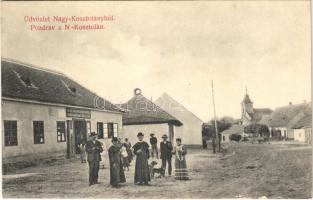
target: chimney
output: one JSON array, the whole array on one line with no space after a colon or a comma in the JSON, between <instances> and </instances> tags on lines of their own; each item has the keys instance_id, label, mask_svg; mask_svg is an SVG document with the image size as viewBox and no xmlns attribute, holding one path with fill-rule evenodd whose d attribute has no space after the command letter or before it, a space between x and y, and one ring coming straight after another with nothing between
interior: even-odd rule
<instances>
[{"instance_id":1,"label":"chimney","mask_svg":"<svg viewBox=\"0 0 313 200\"><path fill-rule=\"evenodd\" d=\"M141 93L141 89L140 88L136 88L135 87L134 92L135 97L136 95L140 95Z\"/></svg>"}]
</instances>

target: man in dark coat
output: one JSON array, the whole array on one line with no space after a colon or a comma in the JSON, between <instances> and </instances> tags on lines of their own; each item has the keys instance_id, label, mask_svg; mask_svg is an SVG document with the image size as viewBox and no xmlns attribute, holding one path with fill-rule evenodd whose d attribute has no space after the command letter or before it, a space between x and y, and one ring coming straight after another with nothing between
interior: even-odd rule
<instances>
[{"instance_id":1,"label":"man in dark coat","mask_svg":"<svg viewBox=\"0 0 313 200\"><path fill-rule=\"evenodd\" d=\"M165 171L166 167L166 163L168 163L168 175L171 176L172 172L172 153L173 147L170 141L167 141L168 137L165 133L162 137L163 141L160 144L160 149L162 162L162 166L164 169Z\"/></svg>"},{"instance_id":2,"label":"man in dark coat","mask_svg":"<svg viewBox=\"0 0 313 200\"><path fill-rule=\"evenodd\" d=\"M149 147L148 143L144 142L143 139L144 136L140 131L137 135L139 141L133 146L134 153L136 156L135 172L135 176L134 180L135 184L142 185L142 184L149 185L150 177L148 162L149 156Z\"/></svg>"},{"instance_id":3,"label":"man in dark coat","mask_svg":"<svg viewBox=\"0 0 313 200\"><path fill-rule=\"evenodd\" d=\"M119 187L119 183L123 183L127 181L126 180L122 164L121 160L120 147L118 144L118 140L115 136L112 140L113 145L108 149L109 158L110 164L110 184L114 187L118 188Z\"/></svg>"},{"instance_id":4,"label":"man in dark coat","mask_svg":"<svg viewBox=\"0 0 313 200\"><path fill-rule=\"evenodd\" d=\"M90 134L90 139L87 143L86 146L87 158L89 166L89 186L93 185L98 183L98 179L99 165L101 158L100 153L104 152L102 146L100 142L96 140L96 134L97 133L93 132L91 133Z\"/></svg>"},{"instance_id":5,"label":"man in dark coat","mask_svg":"<svg viewBox=\"0 0 313 200\"><path fill-rule=\"evenodd\" d=\"M156 153L156 157L158 160L158 153L157 142L158 142L156 137L155 137L153 133L150 134L151 138L150 136L151 152L152 150L151 155L153 159L154 157L154 153Z\"/></svg>"}]
</instances>

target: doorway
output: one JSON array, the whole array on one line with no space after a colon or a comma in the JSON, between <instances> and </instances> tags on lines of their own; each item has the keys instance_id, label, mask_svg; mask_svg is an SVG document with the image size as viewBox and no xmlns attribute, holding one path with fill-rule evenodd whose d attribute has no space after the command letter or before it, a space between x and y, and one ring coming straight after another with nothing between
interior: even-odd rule
<instances>
[{"instance_id":1,"label":"doorway","mask_svg":"<svg viewBox=\"0 0 313 200\"><path fill-rule=\"evenodd\" d=\"M80 144L86 144L87 140L87 130L86 121L84 120L74 120L74 128L75 146L75 153L78 154L80 153L80 147L79 149Z\"/></svg>"}]
</instances>

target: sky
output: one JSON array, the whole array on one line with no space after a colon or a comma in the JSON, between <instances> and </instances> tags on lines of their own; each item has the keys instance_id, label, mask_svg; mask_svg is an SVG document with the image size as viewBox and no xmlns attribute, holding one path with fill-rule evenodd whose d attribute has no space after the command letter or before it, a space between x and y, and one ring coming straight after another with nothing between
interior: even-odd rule
<instances>
[{"instance_id":1,"label":"sky","mask_svg":"<svg viewBox=\"0 0 313 200\"><path fill-rule=\"evenodd\" d=\"M310 1L209 1L129 2L123 1L117 2L2 2L2 22L1 51L2 57L12 59L61 72L113 103L124 103L133 97L134 88L140 88L144 96L155 100L165 92L182 104L205 122L213 117L211 81L213 80L217 117L229 116L240 119L241 113L240 104L244 97L246 89L256 108L274 108L286 105L290 102L299 103L311 101L311 70ZM29 25L61 25L55 22L29 23L24 22L24 16L104 16L113 15L115 20L104 22L105 30L31 31Z\"/></svg>"}]
</instances>

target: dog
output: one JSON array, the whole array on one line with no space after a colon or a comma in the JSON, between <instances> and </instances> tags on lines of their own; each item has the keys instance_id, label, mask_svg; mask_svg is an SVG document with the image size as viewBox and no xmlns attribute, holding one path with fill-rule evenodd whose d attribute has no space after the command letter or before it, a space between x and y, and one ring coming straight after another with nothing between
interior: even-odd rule
<instances>
[{"instance_id":1,"label":"dog","mask_svg":"<svg viewBox=\"0 0 313 200\"><path fill-rule=\"evenodd\" d=\"M159 174L159 177L165 177L165 169L162 167L158 168L154 168L155 165L157 165L157 162L156 161L152 161L149 166L150 177L153 178L154 178L155 174Z\"/></svg>"}]
</instances>

